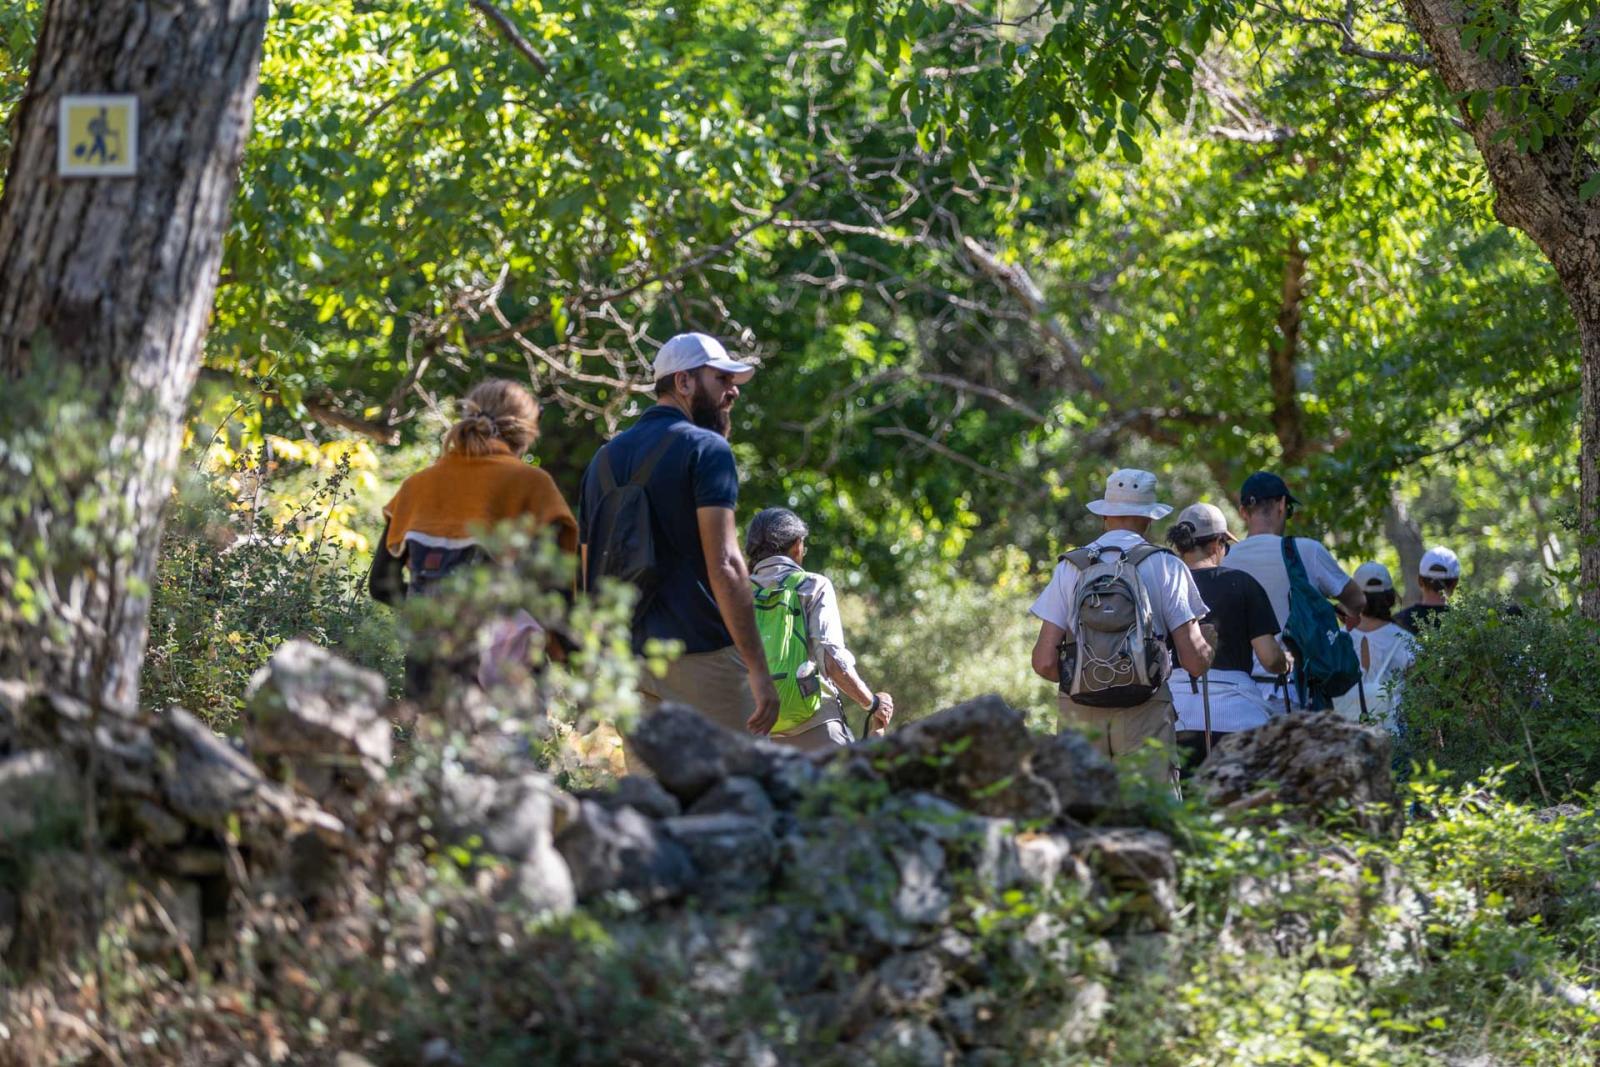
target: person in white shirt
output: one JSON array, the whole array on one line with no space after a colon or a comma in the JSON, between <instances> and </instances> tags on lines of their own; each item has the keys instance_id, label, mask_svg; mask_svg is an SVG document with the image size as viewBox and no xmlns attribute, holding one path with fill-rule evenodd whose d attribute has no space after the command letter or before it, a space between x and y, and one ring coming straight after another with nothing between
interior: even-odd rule
<instances>
[{"instance_id":1,"label":"person in white shirt","mask_svg":"<svg viewBox=\"0 0 1600 1067\"><path fill-rule=\"evenodd\" d=\"M1335 711L1348 718L1357 718L1361 712L1360 702L1364 694L1369 720L1394 732L1398 729L1395 710L1399 703L1404 674L1415 661L1418 645L1416 638L1393 619L1393 611L1397 598L1390 572L1381 564L1369 561L1356 569L1354 580L1364 593L1365 606L1351 633L1363 671L1360 693L1355 688L1335 700Z\"/></svg>"},{"instance_id":2,"label":"person in white shirt","mask_svg":"<svg viewBox=\"0 0 1600 1067\"><path fill-rule=\"evenodd\" d=\"M1283 555L1282 539L1297 502L1282 479L1273 473L1261 472L1249 476L1240 492L1240 509L1247 528L1247 537L1230 548L1225 566L1248 573L1264 588L1277 616L1280 631L1288 620L1290 601L1290 582ZM1313 586L1326 596L1335 600L1347 621L1358 618L1365 604L1365 596L1323 545L1313 539L1297 537L1292 540ZM1272 677L1257 659L1253 668L1264 695L1278 707L1293 701L1293 685L1285 688L1284 676Z\"/></svg>"},{"instance_id":3,"label":"person in white shirt","mask_svg":"<svg viewBox=\"0 0 1600 1067\"><path fill-rule=\"evenodd\" d=\"M770 735L770 740L806 751L820 750L849 744L856 739L844 717L841 693L864 709L858 720L867 735L883 734L892 718L895 703L887 692L873 693L857 672L855 657L846 647L835 588L827 577L802 570L809 530L803 519L787 508L767 508L757 514L747 530L745 556L755 562L750 576L763 590L781 584L790 573L806 573L797 590L806 613L806 625L812 665L819 672L823 698L818 713L795 728Z\"/></svg>"},{"instance_id":4,"label":"person in white shirt","mask_svg":"<svg viewBox=\"0 0 1600 1067\"><path fill-rule=\"evenodd\" d=\"M1164 679L1153 697L1135 707L1093 707L1080 704L1062 692L1058 701L1062 725L1082 731L1107 758L1133 763L1153 778L1174 781L1174 714L1171 690ZM1137 565L1137 575L1149 598L1157 641L1169 639L1183 667L1199 676L1209 667L1213 652L1198 623L1208 610L1189 570L1177 556L1164 550L1150 555ZM1172 507L1157 501L1157 478L1149 472L1124 468L1109 476L1103 498L1087 504L1088 511L1103 518L1105 532L1091 545L1125 555L1142 544L1152 522L1169 514ZM1030 662L1035 672L1047 680L1060 683L1060 649L1074 629L1074 596L1081 573L1065 556L1030 611L1042 621ZM1162 749L1152 754L1145 742L1154 737Z\"/></svg>"}]
</instances>

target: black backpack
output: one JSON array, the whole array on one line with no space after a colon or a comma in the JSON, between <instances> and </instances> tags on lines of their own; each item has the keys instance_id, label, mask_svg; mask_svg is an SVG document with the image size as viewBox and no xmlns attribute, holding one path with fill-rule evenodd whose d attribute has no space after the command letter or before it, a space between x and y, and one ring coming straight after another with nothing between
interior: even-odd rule
<instances>
[{"instance_id":1,"label":"black backpack","mask_svg":"<svg viewBox=\"0 0 1600 1067\"><path fill-rule=\"evenodd\" d=\"M608 445L603 447L596 459L595 470L601 496L592 528L587 531L588 554L585 575L586 587L593 588L601 577L629 582L640 590L635 614L647 603L659 583L658 555L655 543L654 524L646 484L656 465L676 440L675 435L669 433L644 459L627 482L619 485L612 468Z\"/></svg>"}]
</instances>

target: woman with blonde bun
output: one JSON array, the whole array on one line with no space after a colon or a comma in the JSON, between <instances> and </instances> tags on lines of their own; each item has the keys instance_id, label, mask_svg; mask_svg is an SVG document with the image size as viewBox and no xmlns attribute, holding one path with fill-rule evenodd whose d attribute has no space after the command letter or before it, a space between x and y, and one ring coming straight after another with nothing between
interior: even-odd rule
<instances>
[{"instance_id":1,"label":"woman with blonde bun","mask_svg":"<svg viewBox=\"0 0 1600 1067\"><path fill-rule=\"evenodd\" d=\"M538 437L539 406L527 389L511 381L489 380L476 385L461 402L459 419L447 431L440 459L405 480L383 511L387 523L369 577L369 591L376 600L393 604L406 595L426 594L448 572L482 557L477 534L509 521L529 521L535 530L551 528L562 550L576 554L577 523L550 474L525 462L523 458ZM408 660L408 689L415 689L412 666Z\"/></svg>"}]
</instances>

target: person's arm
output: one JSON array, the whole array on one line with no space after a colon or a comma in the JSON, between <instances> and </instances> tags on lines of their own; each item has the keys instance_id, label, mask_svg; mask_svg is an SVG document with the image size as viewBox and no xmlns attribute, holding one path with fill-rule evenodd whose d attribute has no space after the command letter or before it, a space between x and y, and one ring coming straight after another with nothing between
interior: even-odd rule
<instances>
[{"instance_id":1,"label":"person's arm","mask_svg":"<svg viewBox=\"0 0 1600 1067\"><path fill-rule=\"evenodd\" d=\"M403 600L405 590L404 559L393 555L387 547L391 524L386 520L368 576L368 591L374 600L392 606Z\"/></svg>"},{"instance_id":2,"label":"person's arm","mask_svg":"<svg viewBox=\"0 0 1600 1067\"><path fill-rule=\"evenodd\" d=\"M886 692L874 693L857 672L855 658L846 647L836 590L826 576L818 574L808 578L815 585L807 603L807 624L824 674L837 688L841 694L865 709L873 711L873 726L867 733L880 733L887 728L894 709L892 697Z\"/></svg>"},{"instance_id":3,"label":"person's arm","mask_svg":"<svg viewBox=\"0 0 1600 1067\"><path fill-rule=\"evenodd\" d=\"M1252 638L1251 644L1257 658L1268 673L1275 675L1288 673L1290 669L1289 657L1272 633Z\"/></svg>"},{"instance_id":4,"label":"person's arm","mask_svg":"<svg viewBox=\"0 0 1600 1067\"><path fill-rule=\"evenodd\" d=\"M1031 665L1035 673L1046 680L1060 683L1060 645L1068 633L1064 628L1046 620L1042 620L1039 634L1032 652Z\"/></svg>"},{"instance_id":5,"label":"person's arm","mask_svg":"<svg viewBox=\"0 0 1600 1067\"><path fill-rule=\"evenodd\" d=\"M1197 678L1208 670L1214 656L1214 649L1202 633L1199 620L1192 618L1175 629L1170 636L1180 664L1188 673Z\"/></svg>"},{"instance_id":6,"label":"person's arm","mask_svg":"<svg viewBox=\"0 0 1600 1067\"><path fill-rule=\"evenodd\" d=\"M751 732L762 735L768 734L777 720L780 702L755 621L752 589L747 567L738 544L734 510L722 507L699 507L696 514L708 576L721 616L748 671L756 707L746 724Z\"/></svg>"}]
</instances>

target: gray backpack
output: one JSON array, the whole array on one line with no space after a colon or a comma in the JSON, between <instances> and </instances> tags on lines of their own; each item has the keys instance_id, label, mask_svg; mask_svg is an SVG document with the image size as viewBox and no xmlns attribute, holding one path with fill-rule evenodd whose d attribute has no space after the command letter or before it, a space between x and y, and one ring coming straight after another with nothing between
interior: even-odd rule
<instances>
[{"instance_id":1,"label":"gray backpack","mask_svg":"<svg viewBox=\"0 0 1600 1067\"><path fill-rule=\"evenodd\" d=\"M1170 655L1164 639L1156 637L1151 603L1136 567L1152 555L1169 550L1148 543L1124 552L1097 545L1091 545L1059 557L1081 572L1072 603L1072 629L1060 648L1060 690L1078 704L1096 707L1132 707L1148 701L1159 689L1170 673Z\"/></svg>"}]
</instances>

